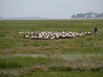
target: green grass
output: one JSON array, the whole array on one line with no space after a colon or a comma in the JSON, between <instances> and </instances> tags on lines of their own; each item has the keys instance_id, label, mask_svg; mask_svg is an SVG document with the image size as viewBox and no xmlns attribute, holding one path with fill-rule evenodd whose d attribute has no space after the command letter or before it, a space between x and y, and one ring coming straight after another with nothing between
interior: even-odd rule
<instances>
[{"instance_id":1,"label":"green grass","mask_svg":"<svg viewBox=\"0 0 103 77\"><path fill-rule=\"evenodd\" d=\"M21 20L23 21L0 21L0 70L17 70L17 71L25 69L24 71L27 70L29 74L22 75L25 77L49 77L92 77L102 77L103 74L100 72L89 72L91 71L77 73L75 72L62 72L61 74L61 68L56 68L60 70L59 71L53 72L54 71L48 72L32 72L36 70L32 70L34 69L38 70L37 66L40 66L39 70L46 70L48 69L50 71L49 67L54 66L67 66L74 69L75 67L81 69L79 66L79 64L83 63L81 64L85 67L81 67L84 68L91 68L92 66L98 68L103 64L103 21L102 19L100 20L43 20L27 21ZM55 40L29 40L21 38L21 37L18 33L18 32L23 31L29 32L30 31L78 31L76 32L85 31L89 31L93 32L93 28L96 27L100 30L99 31L97 35L93 34L88 36L84 36L82 37L69 39ZM23 57L19 56L15 57L16 54L42 54L47 56L47 58L37 57ZM10 57L5 57L5 56L9 56ZM73 63L72 65L70 64ZM43 68L42 66L43 64Z\"/></svg>"},{"instance_id":2,"label":"green grass","mask_svg":"<svg viewBox=\"0 0 103 77\"><path fill-rule=\"evenodd\" d=\"M9 68L18 68L28 66L33 66L34 64L34 66L38 64L46 64L47 63L48 64L49 63L49 59L45 58L39 58L41 57L36 58L28 57L8 57L10 58L6 58L0 59L0 68L2 69L7 68L11 69Z\"/></svg>"},{"instance_id":3,"label":"green grass","mask_svg":"<svg viewBox=\"0 0 103 77\"><path fill-rule=\"evenodd\" d=\"M35 72L31 74L21 75L18 76L5 74L1 74L0 77L102 77L103 76L102 72L90 72L86 71L88 72Z\"/></svg>"},{"instance_id":4,"label":"green grass","mask_svg":"<svg viewBox=\"0 0 103 77\"><path fill-rule=\"evenodd\" d=\"M22 76L25 77L102 77L103 76L102 72L40 72L38 73L39 72L35 73Z\"/></svg>"}]
</instances>

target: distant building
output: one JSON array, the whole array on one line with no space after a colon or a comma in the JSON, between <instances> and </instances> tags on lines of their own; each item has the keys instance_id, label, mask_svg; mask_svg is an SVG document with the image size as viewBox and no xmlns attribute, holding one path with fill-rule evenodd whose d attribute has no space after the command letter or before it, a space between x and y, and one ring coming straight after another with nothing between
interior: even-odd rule
<instances>
[{"instance_id":1,"label":"distant building","mask_svg":"<svg viewBox=\"0 0 103 77\"><path fill-rule=\"evenodd\" d=\"M97 13L93 12L89 12L87 13L79 13L71 16L71 18L76 18L74 19L79 18L103 18L103 13Z\"/></svg>"}]
</instances>

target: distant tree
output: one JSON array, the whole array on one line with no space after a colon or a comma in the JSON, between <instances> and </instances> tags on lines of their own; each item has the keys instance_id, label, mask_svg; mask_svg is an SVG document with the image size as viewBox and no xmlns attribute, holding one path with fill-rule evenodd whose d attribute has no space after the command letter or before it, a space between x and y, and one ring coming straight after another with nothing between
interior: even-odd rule
<instances>
[{"instance_id":1,"label":"distant tree","mask_svg":"<svg viewBox=\"0 0 103 77\"><path fill-rule=\"evenodd\" d=\"M81 18L85 18L85 14L80 13L76 15L78 16L76 17Z\"/></svg>"},{"instance_id":2,"label":"distant tree","mask_svg":"<svg viewBox=\"0 0 103 77\"><path fill-rule=\"evenodd\" d=\"M103 18L103 13L99 14L98 15L97 13L96 18Z\"/></svg>"},{"instance_id":3,"label":"distant tree","mask_svg":"<svg viewBox=\"0 0 103 77\"><path fill-rule=\"evenodd\" d=\"M77 18L76 15L72 15L71 18Z\"/></svg>"},{"instance_id":4,"label":"distant tree","mask_svg":"<svg viewBox=\"0 0 103 77\"><path fill-rule=\"evenodd\" d=\"M90 13L86 13L86 18L92 18L92 14Z\"/></svg>"},{"instance_id":5,"label":"distant tree","mask_svg":"<svg viewBox=\"0 0 103 77\"><path fill-rule=\"evenodd\" d=\"M87 13L79 13L75 15L72 15L71 18L103 18L103 13L97 13L93 12L89 12Z\"/></svg>"}]
</instances>

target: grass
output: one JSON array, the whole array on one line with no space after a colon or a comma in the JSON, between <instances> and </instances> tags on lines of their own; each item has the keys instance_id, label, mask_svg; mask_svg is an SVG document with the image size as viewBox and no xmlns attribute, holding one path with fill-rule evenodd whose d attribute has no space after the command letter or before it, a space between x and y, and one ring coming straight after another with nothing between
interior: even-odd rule
<instances>
[{"instance_id":1,"label":"grass","mask_svg":"<svg viewBox=\"0 0 103 77\"><path fill-rule=\"evenodd\" d=\"M103 74L97 70L99 69L98 68L101 70L103 66L103 42L103 21L102 19L100 20L37 20L33 21L29 20L23 21L25 20L19 21L0 21L0 72L3 70L8 70L12 72L12 70L17 70L20 74L22 73L18 71L23 71L26 73L20 76L23 77L21 76L27 77L51 77L68 77L66 76L75 77L102 77ZM78 31L76 32L85 31L89 31L93 32L93 28L96 27L100 30L99 31L97 35L93 34L89 36L85 36L77 38L68 39L56 40L29 40L21 38L21 37L18 33L18 32L23 31L28 31L26 32L33 31ZM65 70L69 70L67 68L71 69L76 69L78 68L79 70L84 69L94 69L98 71L93 72L94 71L89 71L81 72L77 73L77 72L66 71ZM38 56L37 57L27 56L16 56L14 55L19 55L17 54L26 55L41 54L46 56L46 58ZM65 72L61 72L62 68L61 69L62 65L64 68L67 67L64 70ZM53 67L58 67L54 69L50 69ZM2 76L7 76L6 74L2 74ZM54 71L57 70L59 71ZM45 72L40 72L43 71Z\"/></svg>"},{"instance_id":2,"label":"grass","mask_svg":"<svg viewBox=\"0 0 103 77\"><path fill-rule=\"evenodd\" d=\"M86 71L88 72L35 72L31 74L21 75L17 76L18 77L102 77L103 76L102 72L92 72L88 71L90 72ZM16 77L15 75L1 74L0 77Z\"/></svg>"},{"instance_id":3,"label":"grass","mask_svg":"<svg viewBox=\"0 0 103 77\"><path fill-rule=\"evenodd\" d=\"M31 76L36 77L102 77L103 76L102 72L98 73L100 72L40 72L38 73L39 72L27 75L22 76L25 77L33 77Z\"/></svg>"}]
</instances>

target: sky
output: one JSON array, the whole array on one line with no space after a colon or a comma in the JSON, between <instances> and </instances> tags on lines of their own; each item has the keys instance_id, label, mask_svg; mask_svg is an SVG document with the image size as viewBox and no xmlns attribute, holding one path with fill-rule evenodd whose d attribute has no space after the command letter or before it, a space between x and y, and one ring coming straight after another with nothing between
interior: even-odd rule
<instances>
[{"instance_id":1,"label":"sky","mask_svg":"<svg viewBox=\"0 0 103 77\"><path fill-rule=\"evenodd\" d=\"M0 0L0 16L5 18L18 17L39 17L50 18L65 19L70 18L71 15L78 13L85 13L90 11L99 13L103 12L103 0Z\"/></svg>"}]
</instances>

